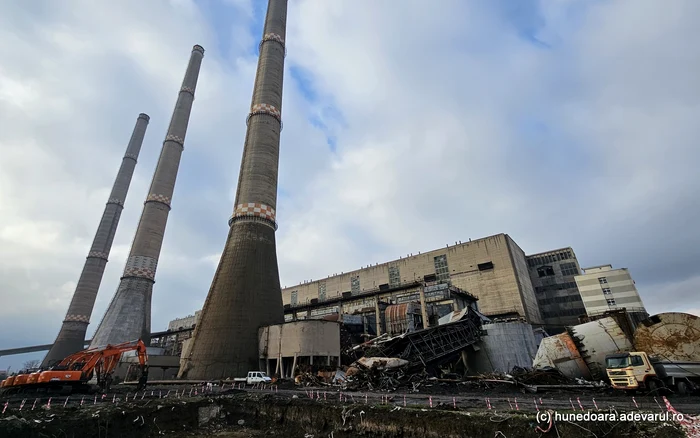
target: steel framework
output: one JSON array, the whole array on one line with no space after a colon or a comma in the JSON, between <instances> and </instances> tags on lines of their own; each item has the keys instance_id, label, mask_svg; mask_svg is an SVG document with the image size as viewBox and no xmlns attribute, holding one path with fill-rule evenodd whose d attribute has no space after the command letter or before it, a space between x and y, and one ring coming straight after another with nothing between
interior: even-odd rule
<instances>
[{"instance_id":1,"label":"steel framework","mask_svg":"<svg viewBox=\"0 0 700 438\"><path fill-rule=\"evenodd\" d=\"M427 366L444 359L479 341L482 335L481 324L481 319L477 313L470 309L461 320L426 329L416 331L392 338L377 344L367 351L366 357L397 357L409 361L410 366Z\"/></svg>"}]
</instances>

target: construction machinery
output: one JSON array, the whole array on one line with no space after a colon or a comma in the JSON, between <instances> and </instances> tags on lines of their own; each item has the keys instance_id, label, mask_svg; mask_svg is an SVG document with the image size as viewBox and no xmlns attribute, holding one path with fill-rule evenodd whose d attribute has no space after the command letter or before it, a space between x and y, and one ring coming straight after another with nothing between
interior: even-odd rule
<instances>
[{"instance_id":1,"label":"construction machinery","mask_svg":"<svg viewBox=\"0 0 700 438\"><path fill-rule=\"evenodd\" d=\"M90 348L68 356L56 365L48 369L21 373L3 380L0 386L4 393L38 389L59 389L62 393L81 392L89 392L92 388L91 382L95 377L98 388L108 390L112 380L112 373L117 365L123 353L131 351L137 352L140 367L143 376L147 376L147 355L146 346L143 341L139 340L101 347Z\"/></svg>"},{"instance_id":2,"label":"construction machinery","mask_svg":"<svg viewBox=\"0 0 700 438\"><path fill-rule=\"evenodd\" d=\"M613 388L630 391L641 389L653 392L661 389L674 391L680 395L696 391L700 392L700 318L691 314L670 312L655 315L644 321L637 328L634 334L634 351L611 354L606 357L607 373Z\"/></svg>"}]
</instances>

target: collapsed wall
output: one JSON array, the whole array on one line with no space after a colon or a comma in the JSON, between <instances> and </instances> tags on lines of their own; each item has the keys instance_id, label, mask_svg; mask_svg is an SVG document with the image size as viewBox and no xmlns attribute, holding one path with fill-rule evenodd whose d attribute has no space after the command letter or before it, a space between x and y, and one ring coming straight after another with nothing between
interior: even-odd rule
<instances>
[{"instance_id":1,"label":"collapsed wall","mask_svg":"<svg viewBox=\"0 0 700 438\"><path fill-rule=\"evenodd\" d=\"M508 373L515 367L530 368L537 351L537 340L533 331L533 327L529 323L517 321L515 322L507 322L484 324L482 327L485 333L480 342L476 344L478 350L467 355L470 372L484 373L495 372Z\"/></svg>"}]
</instances>

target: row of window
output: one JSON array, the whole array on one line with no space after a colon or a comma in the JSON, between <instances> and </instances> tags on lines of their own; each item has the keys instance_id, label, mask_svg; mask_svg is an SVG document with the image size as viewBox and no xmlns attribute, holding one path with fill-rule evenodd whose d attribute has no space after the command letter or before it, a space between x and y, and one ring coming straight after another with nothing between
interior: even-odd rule
<instances>
[{"instance_id":1,"label":"row of window","mask_svg":"<svg viewBox=\"0 0 700 438\"><path fill-rule=\"evenodd\" d=\"M352 294L356 294L360 293L361 290L360 285L360 280L359 276L352 276L351 279L351 290Z\"/></svg>"},{"instance_id":2,"label":"row of window","mask_svg":"<svg viewBox=\"0 0 700 438\"><path fill-rule=\"evenodd\" d=\"M398 266L390 266L389 269L389 283L390 287L394 287L399 285L401 283L400 276L400 271Z\"/></svg>"},{"instance_id":3,"label":"row of window","mask_svg":"<svg viewBox=\"0 0 700 438\"><path fill-rule=\"evenodd\" d=\"M562 275L567 276L578 275L579 271L576 263L561 263L559 267ZM546 266L542 266L537 268L538 277L543 278L541 277L553 276L555 275L554 268L548 265Z\"/></svg>"},{"instance_id":4,"label":"row of window","mask_svg":"<svg viewBox=\"0 0 700 438\"><path fill-rule=\"evenodd\" d=\"M564 250L556 253L534 257L527 258L527 262L529 267L533 267L545 264L553 263L559 261L566 260L570 260L574 259L572 251L568 250Z\"/></svg>"},{"instance_id":5,"label":"row of window","mask_svg":"<svg viewBox=\"0 0 700 438\"><path fill-rule=\"evenodd\" d=\"M436 277L437 281L441 283L448 281L450 277L448 263L447 265L447 260L446 255L442 255L434 257L434 265Z\"/></svg>"},{"instance_id":6,"label":"row of window","mask_svg":"<svg viewBox=\"0 0 700 438\"><path fill-rule=\"evenodd\" d=\"M582 301L581 295L575 294L577 295L571 295L548 298L538 300L539 305L555 304L571 302L578 302Z\"/></svg>"},{"instance_id":7,"label":"row of window","mask_svg":"<svg viewBox=\"0 0 700 438\"><path fill-rule=\"evenodd\" d=\"M439 283L448 283L450 278L449 268L446 255L434 256L435 280ZM400 270L398 266L391 266L388 268L389 274L389 286L394 287L399 286L401 282ZM359 275L351 277L351 293L354 295L360 293L361 289ZM322 281L318 283L318 298L321 302L326 299L326 282ZM478 265L478 270L483 271L493 269L493 263L489 261ZM292 305L298 304L298 291L292 291L290 301Z\"/></svg>"},{"instance_id":8,"label":"row of window","mask_svg":"<svg viewBox=\"0 0 700 438\"><path fill-rule=\"evenodd\" d=\"M326 299L326 282L321 280L318 284L318 295L319 301L322 301Z\"/></svg>"},{"instance_id":9,"label":"row of window","mask_svg":"<svg viewBox=\"0 0 700 438\"><path fill-rule=\"evenodd\" d=\"M545 312L541 312L543 318L550 318L566 316L576 316L585 315L586 313L585 308L578 308L574 309L557 309L553 311Z\"/></svg>"},{"instance_id":10,"label":"row of window","mask_svg":"<svg viewBox=\"0 0 700 438\"><path fill-rule=\"evenodd\" d=\"M551 285L543 286L539 286L535 287L536 293L543 293L560 290L573 289L577 289L577 286L575 282L565 282Z\"/></svg>"},{"instance_id":11,"label":"row of window","mask_svg":"<svg viewBox=\"0 0 700 438\"><path fill-rule=\"evenodd\" d=\"M569 263L562 263L561 262L560 267L562 274L562 275L567 276L578 275L579 273L578 267L577 267L576 263L571 262Z\"/></svg>"}]
</instances>

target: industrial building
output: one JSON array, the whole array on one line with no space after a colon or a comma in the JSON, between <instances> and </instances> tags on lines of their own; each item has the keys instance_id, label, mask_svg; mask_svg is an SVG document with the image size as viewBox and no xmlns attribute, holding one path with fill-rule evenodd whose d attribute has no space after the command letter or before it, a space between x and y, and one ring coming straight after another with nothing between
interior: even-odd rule
<instances>
[{"instance_id":1,"label":"industrial building","mask_svg":"<svg viewBox=\"0 0 700 438\"><path fill-rule=\"evenodd\" d=\"M550 334L559 333L563 331L565 327L578 324L580 316L587 314L574 277L582 272L574 252L571 247L561 249L544 252L527 256L527 263L532 283L545 327Z\"/></svg>"},{"instance_id":2,"label":"industrial building","mask_svg":"<svg viewBox=\"0 0 700 438\"><path fill-rule=\"evenodd\" d=\"M523 318L532 324L543 324L542 319L530 278L525 254L507 233L466 242L458 242L454 245L421 254L413 254L387 263L377 264L353 271L334 275L324 279L307 282L281 290L286 315L292 314L294 309L331 302L341 302L369 292L389 288L393 289L424 281L433 281L450 285L478 297L480 311L489 317L504 318ZM352 313L344 308L343 312Z\"/></svg>"},{"instance_id":3,"label":"industrial building","mask_svg":"<svg viewBox=\"0 0 700 438\"><path fill-rule=\"evenodd\" d=\"M259 352L262 369L266 370L268 375L277 375L283 378L290 378L295 376L298 369L307 370L319 365L335 368L341 365L340 338L340 324L336 322L323 320L309 320L307 321L298 321L263 327L259 331Z\"/></svg>"},{"instance_id":4,"label":"industrial building","mask_svg":"<svg viewBox=\"0 0 700 438\"><path fill-rule=\"evenodd\" d=\"M180 330L188 328L194 328L199 321L201 316L201 310L197 310L193 315L189 315L185 317L175 319L170 321L168 325L168 331L173 331Z\"/></svg>"},{"instance_id":5,"label":"industrial building","mask_svg":"<svg viewBox=\"0 0 700 438\"><path fill-rule=\"evenodd\" d=\"M362 325L360 330L366 337L384 334L394 335L437 325L438 319L447 314L469 307L476 309L477 297L463 290L445 283L438 283L434 277L425 276L424 280L407 282L392 287L387 285L363 291L356 294L348 293L338 296L330 297L322 301L313 298L309 302L285 305L285 320L290 321L309 319L327 319L332 315L338 315L337 319L347 325Z\"/></svg>"},{"instance_id":6,"label":"industrial building","mask_svg":"<svg viewBox=\"0 0 700 438\"><path fill-rule=\"evenodd\" d=\"M607 264L583 269L583 274L575 276L575 280L588 316L598 315L613 310L625 308L633 321L639 321L649 316L639 295L634 282L627 268L613 269L612 265Z\"/></svg>"}]
</instances>

